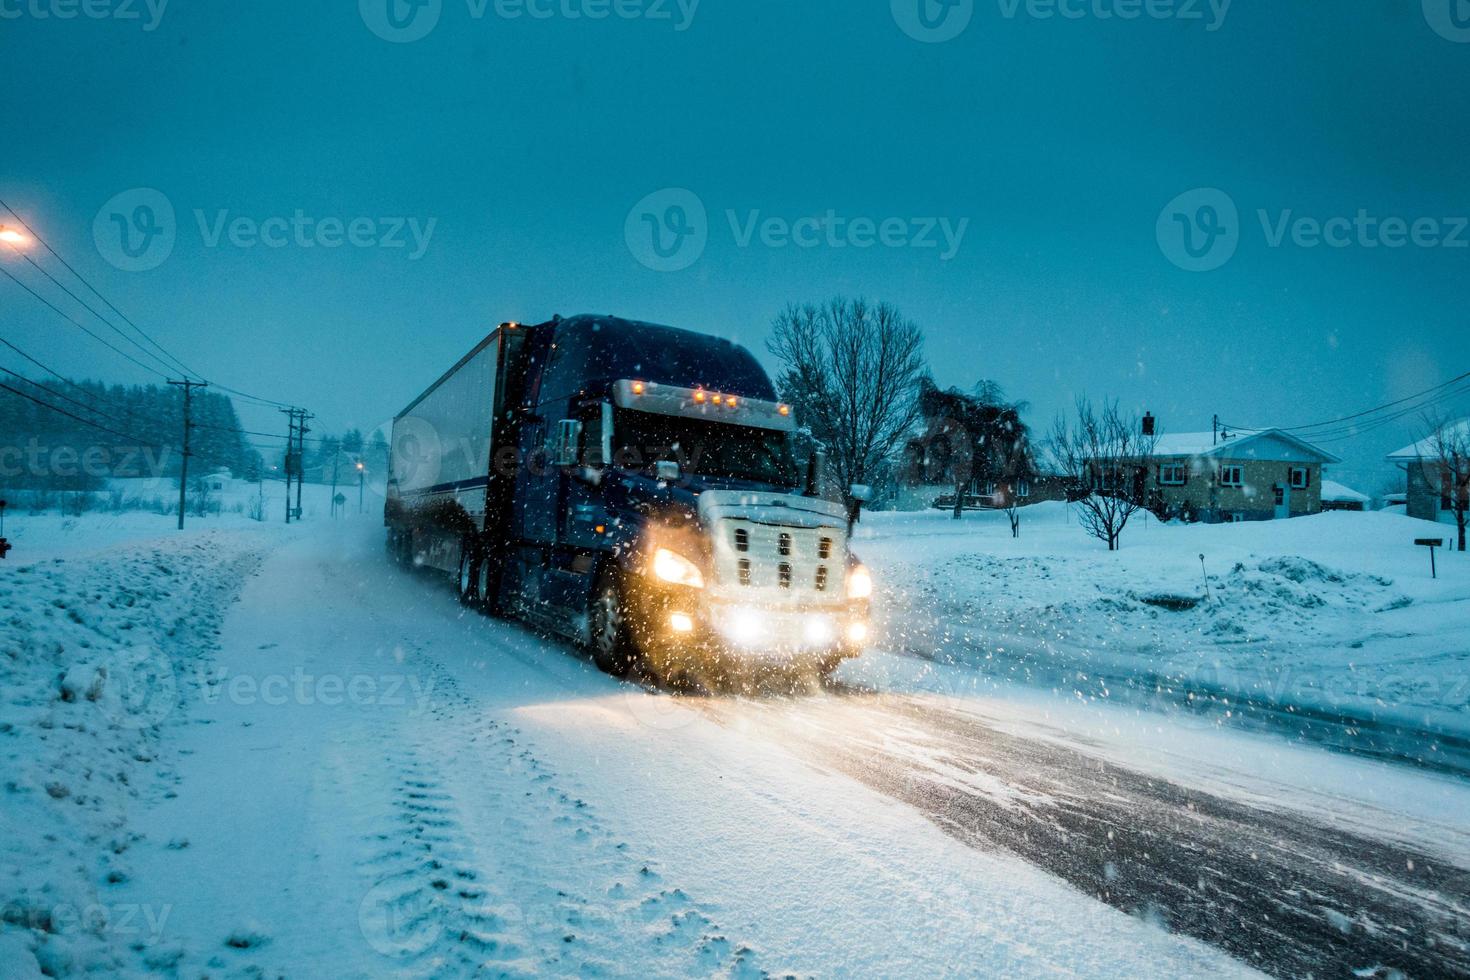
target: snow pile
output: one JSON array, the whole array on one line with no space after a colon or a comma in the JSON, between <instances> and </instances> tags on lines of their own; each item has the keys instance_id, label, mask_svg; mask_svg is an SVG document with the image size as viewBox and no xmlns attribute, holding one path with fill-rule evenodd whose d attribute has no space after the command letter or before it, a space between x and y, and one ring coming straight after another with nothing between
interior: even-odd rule
<instances>
[{"instance_id":1,"label":"snow pile","mask_svg":"<svg viewBox=\"0 0 1470 980\"><path fill-rule=\"evenodd\" d=\"M1090 697L1114 696L1125 690L1180 703L1247 701L1274 710L1379 724L1459 739L1470 737L1470 563L1457 555L1441 555L1439 579L1430 579L1427 557L1412 541L1424 532L1420 522L1388 514L1339 512L1283 522L1209 526L1168 525L1134 519L1120 552L1110 553L1069 520L1064 504L1043 504L1027 510L1020 539L1012 538L1002 515L970 515L959 523L938 515L870 515L856 548L877 572L886 646L897 651L983 668L994 675Z\"/></svg>"},{"instance_id":2,"label":"snow pile","mask_svg":"<svg viewBox=\"0 0 1470 980\"><path fill-rule=\"evenodd\" d=\"M77 561L63 559L5 567L0 591L0 768L5 773L0 795L7 830L0 838L0 947L7 977L39 969L50 975L117 968L127 945L144 952L161 930L168 910L116 901L113 893L130 878L129 851L142 837L128 825L130 808L171 793L175 760L166 731L188 721L180 701L192 692L195 666L208 652L239 581L260 560L247 535L206 533Z\"/></svg>"}]
</instances>

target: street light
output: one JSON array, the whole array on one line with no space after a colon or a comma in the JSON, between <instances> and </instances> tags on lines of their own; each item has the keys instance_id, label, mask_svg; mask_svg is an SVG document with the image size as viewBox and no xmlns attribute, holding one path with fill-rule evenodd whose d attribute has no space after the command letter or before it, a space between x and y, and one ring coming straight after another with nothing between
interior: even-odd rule
<instances>
[{"instance_id":1,"label":"street light","mask_svg":"<svg viewBox=\"0 0 1470 980\"><path fill-rule=\"evenodd\" d=\"M0 224L0 242L17 248L30 245L32 241L31 237L16 229Z\"/></svg>"},{"instance_id":2,"label":"street light","mask_svg":"<svg viewBox=\"0 0 1470 980\"><path fill-rule=\"evenodd\" d=\"M364 511L364 498L363 500L365 477L365 464L360 460L356 462L356 468L359 474L359 514L361 515Z\"/></svg>"}]
</instances>

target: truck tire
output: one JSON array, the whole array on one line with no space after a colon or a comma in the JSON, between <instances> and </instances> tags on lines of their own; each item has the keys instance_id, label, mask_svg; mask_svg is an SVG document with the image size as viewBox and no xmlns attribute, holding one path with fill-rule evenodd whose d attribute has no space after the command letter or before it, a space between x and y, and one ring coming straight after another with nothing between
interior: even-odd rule
<instances>
[{"instance_id":1,"label":"truck tire","mask_svg":"<svg viewBox=\"0 0 1470 980\"><path fill-rule=\"evenodd\" d=\"M456 582L457 591L462 604L469 607L478 607L481 601L480 592L480 570L483 560L474 544L467 540L461 544L461 554Z\"/></svg>"},{"instance_id":2,"label":"truck tire","mask_svg":"<svg viewBox=\"0 0 1470 980\"><path fill-rule=\"evenodd\" d=\"M614 677L622 678L628 676L640 658L636 642L628 626L622 592L615 575L604 575L598 584L589 614L589 640L594 662L600 670Z\"/></svg>"}]
</instances>

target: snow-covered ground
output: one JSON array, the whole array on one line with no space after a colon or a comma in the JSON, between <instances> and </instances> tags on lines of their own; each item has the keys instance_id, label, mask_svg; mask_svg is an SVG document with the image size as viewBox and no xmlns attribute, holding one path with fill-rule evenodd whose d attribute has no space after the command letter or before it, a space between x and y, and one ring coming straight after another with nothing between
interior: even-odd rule
<instances>
[{"instance_id":1,"label":"snow-covered ground","mask_svg":"<svg viewBox=\"0 0 1470 980\"><path fill-rule=\"evenodd\" d=\"M1464 878L1470 846L1470 783L1220 726L1214 719L994 680L989 660L939 663L895 647L844 667L839 688L805 697L673 697L601 676L571 647L462 609L441 582L385 563L380 523L370 517L282 526L223 518L172 525L90 515L69 526L54 518L16 520L19 561L0 566L0 962L4 975L604 975L1228 975L1348 966L1470 963ZM1120 557L1093 553L1077 527L1034 513L1017 544L979 520L960 529L933 517L869 518L861 551L888 586L911 574L914 610L947 602L940 584L968 582L970 599L1009 595L1013 620L1065 606L1038 570L996 582L976 556L1062 568L1078 591L1105 567L1137 569L1123 589L1184 591L1181 549L1205 550L1225 594L1231 562L1270 560L1219 529L1139 528ZM1310 559L1341 572L1395 580L1351 586L1431 600L1408 566L1370 570L1346 547ZM1053 615L1069 629L1106 631L1084 600ZM1462 598L1466 589L1463 570L1440 580ZM890 607L888 638L904 637L897 605Z\"/></svg>"},{"instance_id":2,"label":"snow-covered ground","mask_svg":"<svg viewBox=\"0 0 1470 980\"><path fill-rule=\"evenodd\" d=\"M1338 512L1284 522L1185 526L1135 518L1116 554L1082 532L1066 504L1050 503L1027 509L1018 540L1001 513L968 514L958 523L942 512L867 515L856 547L879 575L887 623L883 642L891 648L979 668L991 679L1016 681L1083 697L1145 697L1154 701L1211 702L1223 713L1244 708L1277 710L1293 728L1338 719L1410 733L1398 743L1430 764L1446 745L1470 739L1470 558L1440 550L1437 579L1431 578L1429 555L1414 539L1443 535L1443 528L1391 514ZM1417 740L1420 731L1445 737Z\"/></svg>"}]
</instances>

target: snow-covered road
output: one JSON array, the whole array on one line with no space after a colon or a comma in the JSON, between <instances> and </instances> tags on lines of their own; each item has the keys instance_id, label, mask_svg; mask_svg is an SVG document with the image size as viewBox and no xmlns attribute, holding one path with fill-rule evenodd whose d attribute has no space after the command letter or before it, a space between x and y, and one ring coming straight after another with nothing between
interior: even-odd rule
<instances>
[{"instance_id":1,"label":"snow-covered road","mask_svg":"<svg viewBox=\"0 0 1470 980\"><path fill-rule=\"evenodd\" d=\"M1326 974L1391 966L1425 976L1470 971L1469 790L1463 782L1130 710L979 696L920 662L877 654L845 671L841 686L807 696L669 697L601 676L573 648L461 609L442 582L389 567L371 521L213 541L233 589L195 590L198 617L221 631L189 645L166 631L155 642L174 673L178 704L161 715L157 698L7 703L5 764L17 766L3 810L55 834L65 802L47 788L29 726L81 751L90 711L145 712L149 763L136 762L137 744L108 742L95 759L80 753L86 781L115 768L129 787L76 829L66 857L33 859L25 875L9 868L27 855L6 849L0 953L34 955L54 973L96 968L184 975L861 975L1157 975ZM46 902L96 903L109 914L84 942ZM141 910L136 930L120 928L121 909ZM86 895L51 885L80 873ZM69 560L46 568L64 579Z\"/></svg>"}]
</instances>

